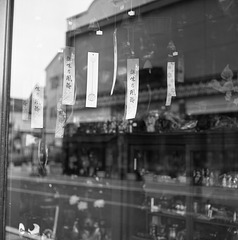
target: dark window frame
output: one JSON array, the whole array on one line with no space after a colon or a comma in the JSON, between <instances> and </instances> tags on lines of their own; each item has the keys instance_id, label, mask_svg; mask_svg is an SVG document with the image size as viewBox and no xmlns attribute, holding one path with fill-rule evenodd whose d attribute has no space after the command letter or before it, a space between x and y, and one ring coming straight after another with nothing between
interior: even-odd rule
<instances>
[{"instance_id":1,"label":"dark window frame","mask_svg":"<svg viewBox=\"0 0 238 240\"><path fill-rule=\"evenodd\" d=\"M6 214L7 208L7 168L8 146L8 135L9 123L10 101L10 90L11 68L11 62L12 40L13 16L14 0L0 0L0 63L0 124L0 190L1 188L0 195L0 239L5 239Z\"/></svg>"}]
</instances>

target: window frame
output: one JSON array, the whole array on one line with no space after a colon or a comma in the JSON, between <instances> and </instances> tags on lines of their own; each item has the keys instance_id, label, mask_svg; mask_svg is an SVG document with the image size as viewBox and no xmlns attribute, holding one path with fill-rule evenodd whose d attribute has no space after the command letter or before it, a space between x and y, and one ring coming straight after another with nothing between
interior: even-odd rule
<instances>
[{"instance_id":1,"label":"window frame","mask_svg":"<svg viewBox=\"0 0 238 240\"><path fill-rule=\"evenodd\" d=\"M8 134L9 124L10 102L10 90L11 68L11 63L12 41L13 20L14 0L0 0L0 63L0 124L0 190L0 214L1 218L0 225L0 239L5 239L6 214L7 210L7 168L8 146Z\"/></svg>"}]
</instances>

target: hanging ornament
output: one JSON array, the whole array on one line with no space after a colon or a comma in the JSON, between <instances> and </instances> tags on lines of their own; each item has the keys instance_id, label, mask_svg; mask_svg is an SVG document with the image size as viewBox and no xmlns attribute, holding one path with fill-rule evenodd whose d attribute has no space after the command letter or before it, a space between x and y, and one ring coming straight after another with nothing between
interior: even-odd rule
<instances>
[{"instance_id":1,"label":"hanging ornament","mask_svg":"<svg viewBox=\"0 0 238 240\"><path fill-rule=\"evenodd\" d=\"M175 45L173 41L170 41L167 47L169 53L168 54L169 57L177 56L178 55L178 51L177 53Z\"/></svg>"},{"instance_id":2,"label":"hanging ornament","mask_svg":"<svg viewBox=\"0 0 238 240\"><path fill-rule=\"evenodd\" d=\"M150 74L151 74L152 65L151 61L147 59L145 63L144 64L143 69L148 69Z\"/></svg>"},{"instance_id":3,"label":"hanging ornament","mask_svg":"<svg viewBox=\"0 0 238 240\"><path fill-rule=\"evenodd\" d=\"M92 31L97 31L99 28L99 24L97 20L95 19L97 18L92 18L94 19L91 19L89 24L88 29Z\"/></svg>"},{"instance_id":4,"label":"hanging ornament","mask_svg":"<svg viewBox=\"0 0 238 240\"><path fill-rule=\"evenodd\" d=\"M90 31L94 31L96 34L97 35L103 35L103 31L100 29L100 25L98 21L97 22L96 18L93 18L92 20L91 18L88 28Z\"/></svg>"},{"instance_id":5,"label":"hanging ornament","mask_svg":"<svg viewBox=\"0 0 238 240\"><path fill-rule=\"evenodd\" d=\"M131 7L129 12L128 10L128 15L131 17L135 16L135 12L132 8L133 4L133 0L129 0L131 1Z\"/></svg>"},{"instance_id":6,"label":"hanging ornament","mask_svg":"<svg viewBox=\"0 0 238 240\"><path fill-rule=\"evenodd\" d=\"M99 29L99 30L96 31L96 35L103 35L103 31Z\"/></svg>"},{"instance_id":7,"label":"hanging ornament","mask_svg":"<svg viewBox=\"0 0 238 240\"><path fill-rule=\"evenodd\" d=\"M121 44L121 51L119 53L123 60L124 59L133 58L135 53L134 52L132 48L131 39L130 40L131 31L133 31L133 29L128 17L125 13L122 20L121 27L122 29L126 29L127 33L127 37Z\"/></svg>"}]
</instances>

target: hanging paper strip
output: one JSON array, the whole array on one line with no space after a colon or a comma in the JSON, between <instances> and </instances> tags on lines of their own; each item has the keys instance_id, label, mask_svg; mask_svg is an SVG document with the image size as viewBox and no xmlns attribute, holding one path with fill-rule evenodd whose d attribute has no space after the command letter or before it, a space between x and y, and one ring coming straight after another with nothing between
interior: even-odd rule
<instances>
[{"instance_id":1,"label":"hanging paper strip","mask_svg":"<svg viewBox=\"0 0 238 240\"><path fill-rule=\"evenodd\" d=\"M117 48L117 29L115 29L113 35L114 52L114 69L113 78L113 82L111 90L111 94L112 96L115 86L117 74L117 69L118 59L117 55L118 57Z\"/></svg>"},{"instance_id":2,"label":"hanging paper strip","mask_svg":"<svg viewBox=\"0 0 238 240\"><path fill-rule=\"evenodd\" d=\"M126 119L131 119L135 118L137 110L138 101L139 87L139 59L127 59L127 83L126 102Z\"/></svg>"},{"instance_id":3,"label":"hanging paper strip","mask_svg":"<svg viewBox=\"0 0 238 240\"><path fill-rule=\"evenodd\" d=\"M55 134L55 138L63 138L64 134L64 129L66 121L66 114L65 110L62 105L62 99L60 99L57 105L57 116L56 123Z\"/></svg>"},{"instance_id":4,"label":"hanging paper strip","mask_svg":"<svg viewBox=\"0 0 238 240\"><path fill-rule=\"evenodd\" d=\"M75 103L75 48L73 47L66 47L64 50L64 72L63 87L63 91L62 104L67 105L74 105Z\"/></svg>"},{"instance_id":5,"label":"hanging paper strip","mask_svg":"<svg viewBox=\"0 0 238 240\"><path fill-rule=\"evenodd\" d=\"M88 52L88 59L87 78L87 84L86 103L86 107L96 108L97 106L97 102L98 84L98 68L99 54L95 52Z\"/></svg>"},{"instance_id":6,"label":"hanging paper strip","mask_svg":"<svg viewBox=\"0 0 238 240\"><path fill-rule=\"evenodd\" d=\"M31 114L32 112L31 121L31 128L43 128L43 107L44 101L43 103L44 98L44 94L43 87L40 87L37 83L36 86L34 88L32 95L32 109Z\"/></svg>"},{"instance_id":7,"label":"hanging paper strip","mask_svg":"<svg viewBox=\"0 0 238 240\"><path fill-rule=\"evenodd\" d=\"M181 54L178 58L178 73L177 78L178 82L179 82L183 83L184 81L184 76L185 72L184 67L184 56L182 55Z\"/></svg>"},{"instance_id":8,"label":"hanging paper strip","mask_svg":"<svg viewBox=\"0 0 238 240\"><path fill-rule=\"evenodd\" d=\"M167 65L167 89L166 106L167 106L171 105L171 101L173 96L176 96L175 83L175 62L168 62Z\"/></svg>"},{"instance_id":9,"label":"hanging paper strip","mask_svg":"<svg viewBox=\"0 0 238 240\"><path fill-rule=\"evenodd\" d=\"M22 106L22 120L25 121L29 120L29 115L30 103L30 99L25 99L24 101L23 99Z\"/></svg>"}]
</instances>

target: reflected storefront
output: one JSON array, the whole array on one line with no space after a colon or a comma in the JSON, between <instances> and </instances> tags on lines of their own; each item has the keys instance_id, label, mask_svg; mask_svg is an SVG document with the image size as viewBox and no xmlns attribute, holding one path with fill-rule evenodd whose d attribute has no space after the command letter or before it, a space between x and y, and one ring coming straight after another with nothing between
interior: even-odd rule
<instances>
[{"instance_id":1,"label":"reflected storefront","mask_svg":"<svg viewBox=\"0 0 238 240\"><path fill-rule=\"evenodd\" d=\"M7 147L2 157L6 175L0 183L3 187L3 196L0 200L4 207L2 232L5 240L26 239L53 240L171 240L238 240L237 202L238 198L238 149L238 0L131 0L53 1L15 1L13 27L12 59L6 86L11 86L11 91L2 96L1 108L7 109L5 125L1 123L1 132L8 131L8 137L1 140Z\"/></svg>"}]
</instances>

